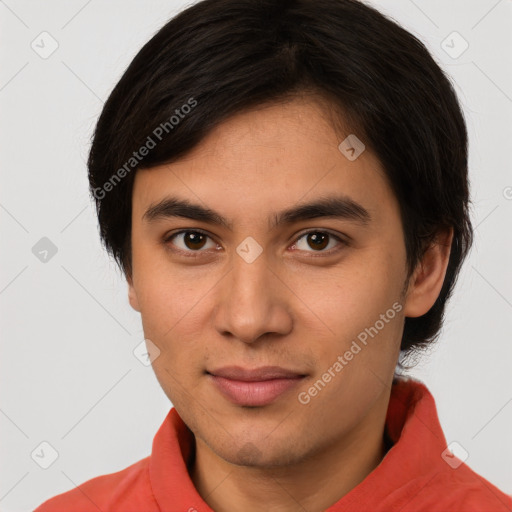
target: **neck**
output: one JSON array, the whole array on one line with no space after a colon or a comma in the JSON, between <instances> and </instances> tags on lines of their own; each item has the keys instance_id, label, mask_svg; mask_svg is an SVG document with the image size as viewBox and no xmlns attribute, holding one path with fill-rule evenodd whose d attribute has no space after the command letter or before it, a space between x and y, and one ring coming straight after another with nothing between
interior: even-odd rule
<instances>
[{"instance_id":1,"label":"neck","mask_svg":"<svg viewBox=\"0 0 512 512\"><path fill-rule=\"evenodd\" d=\"M325 448L314 453L296 464L270 467L253 467L230 464L215 453L200 439L196 438L195 458L190 469L190 476L198 492L206 503L217 512L226 512L234 510L244 510L244 512L258 512L262 510L262 495L264 499L265 509L280 512L295 512L300 507L311 512L320 512L337 502L359 484L380 464L389 447L385 433L385 419L388 401L386 400L366 417L364 422Z\"/></svg>"}]
</instances>

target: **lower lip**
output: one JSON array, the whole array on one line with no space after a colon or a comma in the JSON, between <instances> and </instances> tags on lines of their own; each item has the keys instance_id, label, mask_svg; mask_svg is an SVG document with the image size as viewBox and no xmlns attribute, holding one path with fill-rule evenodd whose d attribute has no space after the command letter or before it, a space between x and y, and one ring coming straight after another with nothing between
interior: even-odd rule
<instances>
[{"instance_id":1,"label":"lower lip","mask_svg":"<svg viewBox=\"0 0 512 512\"><path fill-rule=\"evenodd\" d=\"M250 382L233 380L209 374L217 387L224 396L234 404L246 406L263 406L271 403L284 393L297 385L304 378L299 376L292 378L282 378L263 381L258 381Z\"/></svg>"}]
</instances>

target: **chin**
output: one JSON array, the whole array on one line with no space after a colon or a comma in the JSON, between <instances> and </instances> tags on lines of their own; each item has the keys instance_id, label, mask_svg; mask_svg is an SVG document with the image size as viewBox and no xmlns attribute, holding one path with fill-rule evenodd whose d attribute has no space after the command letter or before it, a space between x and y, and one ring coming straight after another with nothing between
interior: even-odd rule
<instances>
[{"instance_id":1,"label":"chin","mask_svg":"<svg viewBox=\"0 0 512 512\"><path fill-rule=\"evenodd\" d=\"M262 436L261 440L235 442L231 437L225 447L216 447L215 451L217 455L231 464L248 467L271 468L286 466L297 462L302 458L297 451L297 444L288 439L285 446L278 439L272 445L266 436Z\"/></svg>"}]
</instances>

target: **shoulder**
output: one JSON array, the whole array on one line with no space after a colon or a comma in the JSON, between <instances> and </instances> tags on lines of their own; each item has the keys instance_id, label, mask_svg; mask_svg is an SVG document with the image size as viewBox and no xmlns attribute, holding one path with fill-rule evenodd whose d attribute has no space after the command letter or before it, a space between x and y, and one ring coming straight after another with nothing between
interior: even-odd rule
<instances>
[{"instance_id":1,"label":"shoulder","mask_svg":"<svg viewBox=\"0 0 512 512\"><path fill-rule=\"evenodd\" d=\"M512 510L512 496L502 491L478 474L465 464L461 464L457 469L448 468L448 470L435 472L425 476L421 481L411 482L412 486L417 487L411 495L415 496L408 504L412 510L419 510L461 512L508 512Z\"/></svg>"},{"instance_id":2,"label":"shoulder","mask_svg":"<svg viewBox=\"0 0 512 512\"><path fill-rule=\"evenodd\" d=\"M134 510L138 508L150 512L158 509L151 491L149 480L149 456L120 471L96 477L89 480L68 491L53 497L47 500L36 508L34 512L68 512L72 510L79 510L83 512L96 512L100 509L104 512L113 510L121 512L125 510Z\"/></svg>"}]
</instances>

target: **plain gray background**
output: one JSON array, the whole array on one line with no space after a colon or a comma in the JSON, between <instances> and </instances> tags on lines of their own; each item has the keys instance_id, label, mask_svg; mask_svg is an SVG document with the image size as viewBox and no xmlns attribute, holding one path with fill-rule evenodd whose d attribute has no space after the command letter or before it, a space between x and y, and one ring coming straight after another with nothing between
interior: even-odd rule
<instances>
[{"instance_id":1,"label":"plain gray background","mask_svg":"<svg viewBox=\"0 0 512 512\"><path fill-rule=\"evenodd\" d=\"M2 384L0 398L1 458L0 511L30 510L48 498L96 476L117 471L150 454L153 437L171 406L152 373L131 351L144 339L139 316L128 304L126 283L100 246L94 210L88 195L85 163L91 133L104 101L137 51L171 17L186 5L183 1L9 0L0 1L0 87L1 171L0 208L2 239L0 280ZM510 162L512 107L511 47L512 3L508 0L377 0L370 2L420 38L452 78L465 112L470 138L470 158L475 244L449 306L441 340L410 374L424 381L434 395L447 442L458 441L470 454L465 463L504 491L512 494L512 342L512 250L510 222L512 211L512 178ZM58 453L58 459L47 469L42 469L31 456L32 452L51 454L40 442L47 441ZM41 55L58 45L52 55Z\"/></svg>"}]
</instances>

